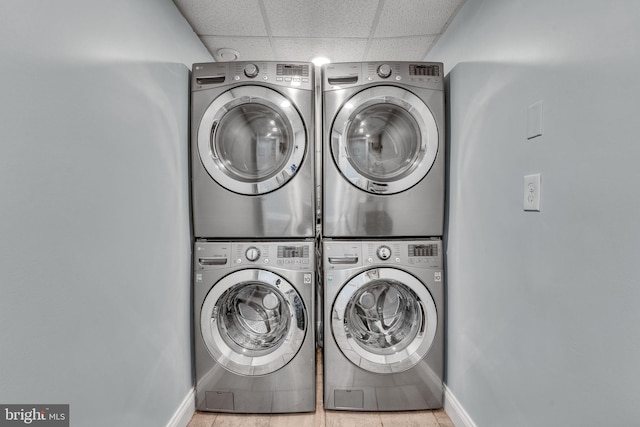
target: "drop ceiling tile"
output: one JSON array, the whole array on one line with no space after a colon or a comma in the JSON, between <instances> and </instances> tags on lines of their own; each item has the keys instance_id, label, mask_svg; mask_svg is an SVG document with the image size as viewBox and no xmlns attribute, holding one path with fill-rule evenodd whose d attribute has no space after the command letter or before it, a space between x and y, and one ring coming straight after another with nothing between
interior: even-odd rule
<instances>
[{"instance_id":1,"label":"drop ceiling tile","mask_svg":"<svg viewBox=\"0 0 640 427\"><path fill-rule=\"evenodd\" d=\"M378 3L377 1L365 0L264 0L265 7L273 36L280 37L315 37L320 38L333 37L369 38Z\"/></svg>"},{"instance_id":2,"label":"drop ceiling tile","mask_svg":"<svg viewBox=\"0 0 640 427\"><path fill-rule=\"evenodd\" d=\"M180 11L187 19L196 33L200 36L222 35L229 36L267 36L267 32L259 5L258 0L217 0L213 1L191 0L174 0Z\"/></svg>"},{"instance_id":3,"label":"drop ceiling tile","mask_svg":"<svg viewBox=\"0 0 640 427\"><path fill-rule=\"evenodd\" d=\"M220 48L228 48L236 50L240 53L238 60L242 61L251 60L276 60L268 37L228 37L202 36L200 38L209 51L213 54Z\"/></svg>"},{"instance_id":4,"label":"drop ceiling tile","mask_svg":"<svg viewBox=\"0 0 640 427\"><path fill-rule=\"evenodd\" d=\"M401 37L395 38L373 39L369 48L366 61L422 61L425 55L431 46L436 41L437 36L423 36L419 37Z\"/></svg>"},{"instance_id":5,"label":"drop ceiling tile","mask_svg":"<svg viewBox=\"0 0 640 427\"><path fill-rule=\"evenodd\" d=\"M375 38L386 37L412 36L425 35L433 35L440 34L448 21L456 11L463 0L394 0L385 2L380 17L374 36Z\"/></svg>"},{"instance_id":6,"label":"drop ceiling tile","mask_svg":"<svg viewBox=\"0 0 640 427\"><path fill-rule=\"evenodd\" d=\"M323 56L327 57L333 62L339 62L358 61L362 60L367 43L366 39L321 38L320 38L275 38L274 41L279 60L286 60L307 61L317 56Z\"/></svg>"}]
</instances>

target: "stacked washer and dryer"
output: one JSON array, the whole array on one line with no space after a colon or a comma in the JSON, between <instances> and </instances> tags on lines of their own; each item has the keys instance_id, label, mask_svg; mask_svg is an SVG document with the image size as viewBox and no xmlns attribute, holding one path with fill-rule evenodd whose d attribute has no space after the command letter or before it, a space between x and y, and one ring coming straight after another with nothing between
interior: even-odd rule
<instances>
[{"instance_id":1,"label":"stacked washer and dryer","mask_svg":"<svg viewBox=\"0 0 640 427\"><path fill-rule=\"evenodd\" d=\"M395 62L330 63L322 68L323 139L322 256L324 306L323 353L324 406L328 409L362 411L390 411L441 408L443 399L444 316L443 255L442 243L445 193L444 98L443 67L441 63Z\"/></svg>"},{"instance_id":2,"label":"stacked washer and dryer","mask_svg":"<svg viewBox=\"0 0 640 427\"><path fill-rule=\"evenodd\" d=\"M429 409L442 407L444 307L442 241L444 214L444 92L442 63L411 62L333 63L322 68L322 84L316 84L313 64L294 62L194 63L192 72L191 139L192 209L194 229L194 340L197 410L250 413L306 412L315 410L316 302L321 306L324 380L324 405L326 409L364 411ZM317 235L315 120L321 85L322 105L322 177L321 242ZM324 278L316 283L316 267Z\"/></svg>"},{"instance_id":3,"label":"stacked washer and dryer","mask_svg":"<svg viewBox=\"0 0 640 427\"><path fill-rule=\"evenodd\" d=\"M194 63L191 82L192 98L191 161L193 222L194 228L194 349L196 384L196 409L204 411L259 413L305 412L315 410L315 289L315 226L316 222L314 122L315 106L314 65L294 62Z\"/></svg>"}]
</instances>

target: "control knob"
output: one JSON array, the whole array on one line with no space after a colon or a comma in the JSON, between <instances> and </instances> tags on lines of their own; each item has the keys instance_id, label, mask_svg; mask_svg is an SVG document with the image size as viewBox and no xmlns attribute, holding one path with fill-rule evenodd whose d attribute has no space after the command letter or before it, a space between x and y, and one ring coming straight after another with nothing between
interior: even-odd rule
<instances>
[{"instance_id":1,"label":"control knob","mask_svg":"<svg viewBox=\"0 0 640 427\"><path fill-rule=\"evenodd\" d=\"M377 255L379 259L385 261L389 259L391 255L391 249L387 246L380 246L377 250Z\"/></svg>"},{"instance_id":2,"label":"control knob","mask_svg":"<svg viewBox=\"0 0 640 427\"><path fill-rule=\"evenodd\" d=\"M244 68L244 73L247 77L252 78L257 76L259 72L259 69L257 65L250 63L251 64L246 64Z\"/></svg>"},{"instance_id":3,"label":"control knob","mask_svg":"<svg viewBox=\"0 0 640 427\"><path fill-rule=\"evenodd\" d=\"M383 64L378 67L377 72L378 76L382 78L388 78L392 73L392 69L390 65L386 64Z\"/></svg>"},{"instance_id":4,"label":"control knob","mask_svg":"<svg viewBox=\"0 0 640 427\"><path fill-rule=\"evenodd\" d=\"M247 249L245 253L246 259L252 262L253 262L259 259L260 255L260 252L258 248L252 246Z\"/></svg>"}]
</instances>

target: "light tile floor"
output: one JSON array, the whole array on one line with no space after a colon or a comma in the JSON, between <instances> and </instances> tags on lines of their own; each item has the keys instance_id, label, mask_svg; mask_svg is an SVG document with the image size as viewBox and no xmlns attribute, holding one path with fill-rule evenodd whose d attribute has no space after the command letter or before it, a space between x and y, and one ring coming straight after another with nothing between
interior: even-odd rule
<instances>
[{"instance_id":1,"label":"light tile floor","mask_svg":"<svg viewBox=\"0 0 640 427\"><path fill-rule=\"evenodd\" d=\"M315 413L290 414L256 415L218 413L204 412L196 412L189 423L187 427L384 427L388 426L399 427L455 427L444 410L395 412L365 412L325 411L322 405L322 377L321 352L318 352L317 404Z\"/></svg>"}]
</instances>

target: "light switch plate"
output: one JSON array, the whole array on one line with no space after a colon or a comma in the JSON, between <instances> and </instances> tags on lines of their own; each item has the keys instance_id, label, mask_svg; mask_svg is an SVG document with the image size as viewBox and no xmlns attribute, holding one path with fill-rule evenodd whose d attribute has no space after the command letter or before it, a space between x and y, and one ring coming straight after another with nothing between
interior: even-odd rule
<instances>
[{"instance_id":1,"label":"light switch plate","mask_svg":"<svg viewBox=\"0 0 640 427\"><path fill-rule=\"evenodd\" d=\"M541 175L539 174L530 175L524 176L524 211L540 211L540 205Z\"/></svg>"},{"instance_id":2,"label":"light switch plate","mask_svg":"<svg viewBox=\"0 0 640 427\"><path fill-rule=\"evenodd\" d=\"M532 139L538 137L542 135L543 127L543 101L541 100L533 104L528 107L527 135L527 139Z\"/></svg>"}]
</instances>

